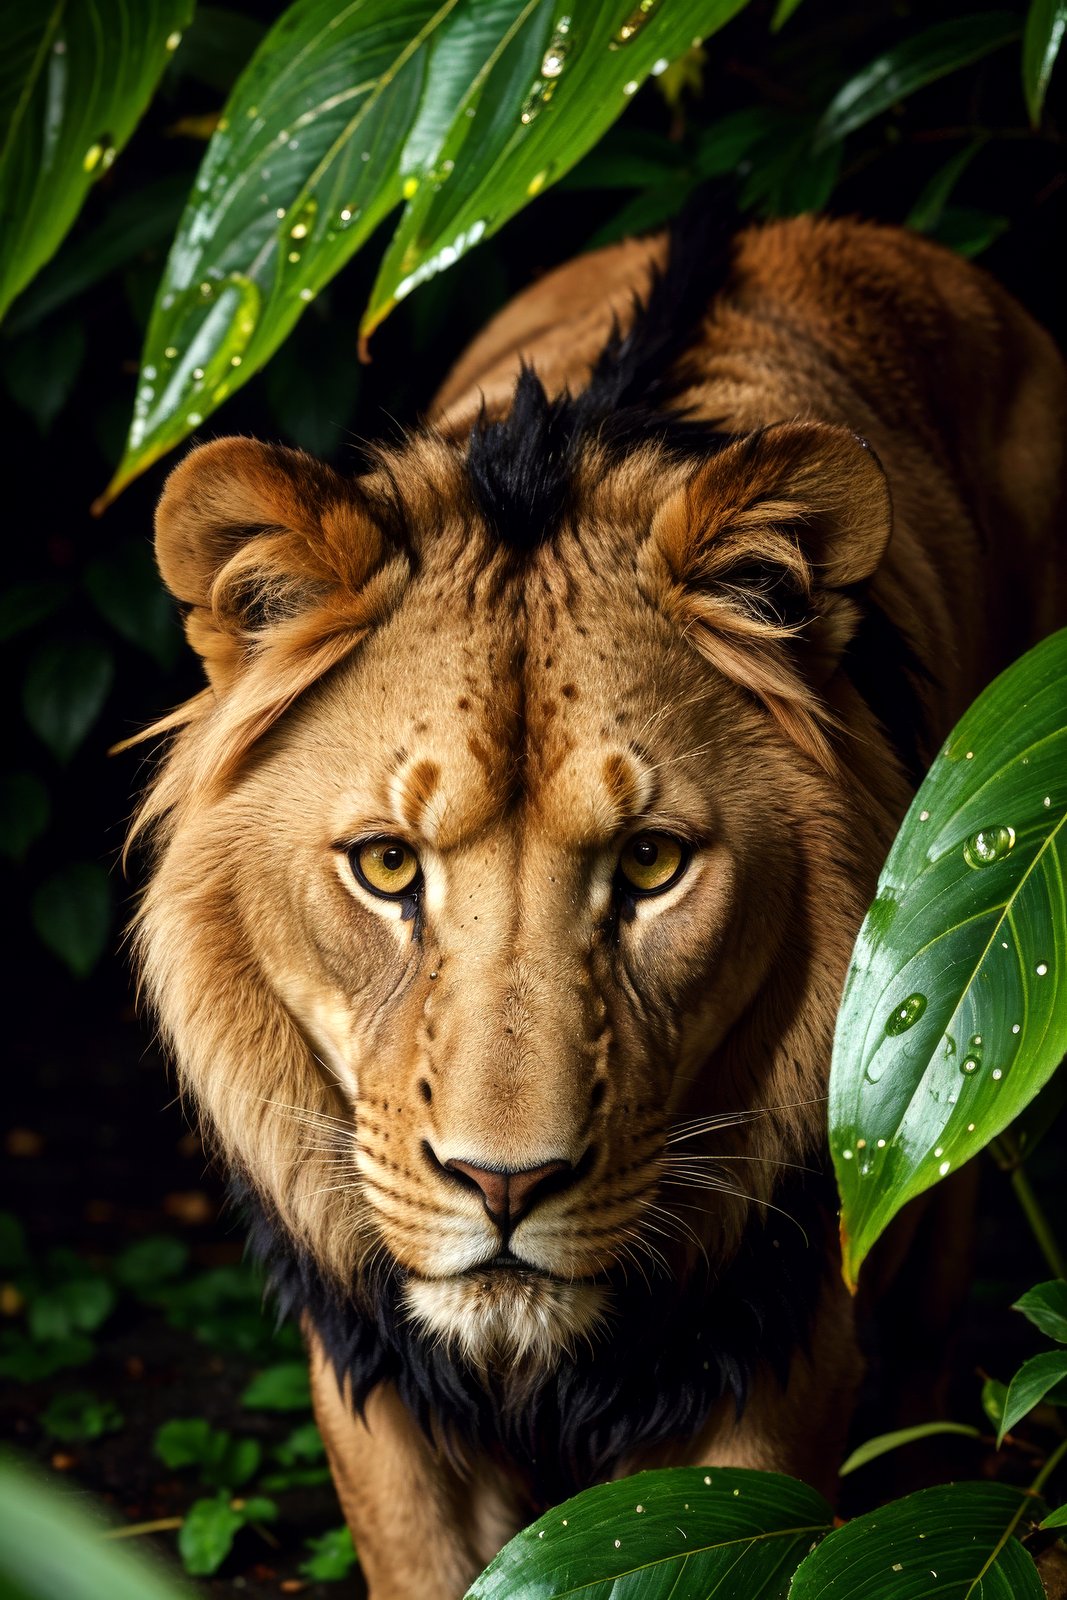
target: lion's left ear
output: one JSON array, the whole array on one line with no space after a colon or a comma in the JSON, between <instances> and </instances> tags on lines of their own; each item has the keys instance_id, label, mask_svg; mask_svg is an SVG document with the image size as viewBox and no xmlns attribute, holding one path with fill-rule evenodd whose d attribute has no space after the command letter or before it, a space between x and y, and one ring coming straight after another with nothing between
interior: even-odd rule
<instances>
[{"instance_id":1,"label":"lion's left ear","mask_svg":"<svg viewBox=\"0 0 1067 1600\"><path fill-rule=\"evenodd\" d=\"M713 630L758 641L795 640L806 678L817 685L830 676L857 625L860 611L846 591L873 575L886 549L892 526L890 494L883 468L865 442L845 427L816 422L775 424L729 445L704 465L658 509L650 533L678 586L675 608L685 623L694 615Z\"/></svg>"}]
</instances>

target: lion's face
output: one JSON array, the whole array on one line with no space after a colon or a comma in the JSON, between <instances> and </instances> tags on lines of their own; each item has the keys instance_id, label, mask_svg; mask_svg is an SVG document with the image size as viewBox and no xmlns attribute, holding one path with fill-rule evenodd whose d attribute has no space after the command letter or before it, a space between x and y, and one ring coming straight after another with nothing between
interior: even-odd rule
<instances>
[{"instance_id":1,"label":"lion's face","mask_svg":"<svg viewBox=\"0 0 1067 1600\"><path fill-rule=\"evenodd\" d=\"M788 719L695 645L674 567L687 486L652 496L631 478L612 489L599 478L588 518L516 564L467 523L441 524L406 564L378 545L360 584L359 644L302 693L234 770L197 782L227 743L210 719L263 716L262 659L205 650L218 699L182 736L168 771L169 839L146 902L142 936L149 979L186 1074L235 1157L296 1233L339 1273L360 1271L383 1252L404 1271L410 1314L480 1363L526 1355L540 1362L594 1326L607 1306L609 1274L730 1254L752 1197L766 1201L781 1161L811 1145L838 984L870 882L852 862L826 860L845 934L827 940L811 917L812 858L845 822L838 785L797 747ZM260 641L324 603L320 571L301 602L256 599ZM715 1142L671 1142L686 1118L716 1120ZM216 620L250 584L247 565L225 591L213 575ZM304 628L291 649L313 654L323 635ZM187 481L179 505L203 504Z\"/></svg>"}]
</instances>

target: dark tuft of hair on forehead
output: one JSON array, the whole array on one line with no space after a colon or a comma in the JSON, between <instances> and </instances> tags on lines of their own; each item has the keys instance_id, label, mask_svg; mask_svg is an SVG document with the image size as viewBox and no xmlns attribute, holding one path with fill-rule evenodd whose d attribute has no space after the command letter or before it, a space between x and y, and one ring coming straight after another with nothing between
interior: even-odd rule
<instances>
[{"instance_id":1,"label":"dark tuft of hair on forehead","mask_svg":"<svg viewBox=\"0 0 1067 1600\"><path fill-rule=\"evenodd\" d=\"M732 231L720 221L706 198L687 210L672 229L667 267L654 273L646 301L635 298L635 320L626 335L615 326L581 393L549 399L534 370L522 367L509 413L499 420L478 419L468 441L467 472L476 504L500 543L521 554L533 550L553 536L567 507L573 472L584 444L595 442L620 457L640 445L654 441L676 458L704 459L722 448L733 437L668 407L683 383L677 364L700 317L728 281L732 260Z\"/></svg>"}]
</instances>

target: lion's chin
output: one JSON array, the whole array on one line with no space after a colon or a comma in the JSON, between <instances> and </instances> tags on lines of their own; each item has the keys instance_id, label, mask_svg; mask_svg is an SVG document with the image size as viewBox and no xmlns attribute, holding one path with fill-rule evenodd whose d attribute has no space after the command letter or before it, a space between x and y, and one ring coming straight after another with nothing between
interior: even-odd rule
<instances>
[{"instance_id":1,"label":"lion's chin","mask_svg":"<svg viewBox=\"0 0 1067 1600\"><path fill-rule=\"evenodd\" d=\"M489 1269L437 1280L409 1278L403 1292L408 1314L421 1331L446 1344L476 1369L522 1366L526 1371L552 1369L563 1353L572 1353L579 1343L590 1338L601 1321L607 1306L607 1289L590 1282L565 1283L534 1272Z\"/></svg>"}]
</instances>

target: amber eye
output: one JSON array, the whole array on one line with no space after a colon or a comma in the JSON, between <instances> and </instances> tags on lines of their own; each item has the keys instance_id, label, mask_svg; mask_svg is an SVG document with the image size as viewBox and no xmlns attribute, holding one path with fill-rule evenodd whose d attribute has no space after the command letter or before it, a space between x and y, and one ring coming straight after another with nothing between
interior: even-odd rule
<instances>
[{"instance_id":1,"label":"amber eye","mask_svg":"<svg viewBox=\"0 0 1067 1600\"><path fill-rule=\"evenodd\" d=\"M376 895L391 898L410 893L417 884L420 874L419 860L414 850L402 840L391 838L378 838L363 843L351 849L349 858L355 875L362 885Z\"/></svg>"},{"instance_id":2,"label":"amber eye","mask_svg":"<svg viewBox=\"0 0 1067 1600\"><path fill-rule=\"evenodd\" d=\"M619 872L626 890L650 894L666 889L680 876L688 862L689 849L681 840L667 834L647 832L636 835L625 844L619 859Z\"/></svg>"}]
</instances>

